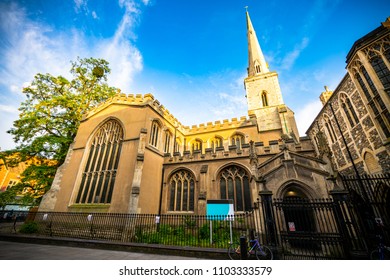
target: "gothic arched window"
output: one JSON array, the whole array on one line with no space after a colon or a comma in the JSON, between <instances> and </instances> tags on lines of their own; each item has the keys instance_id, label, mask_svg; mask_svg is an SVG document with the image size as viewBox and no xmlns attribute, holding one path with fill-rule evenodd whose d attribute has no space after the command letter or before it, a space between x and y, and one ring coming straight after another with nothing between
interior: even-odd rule
<instances>
[{"instance_id":1,"label":"gothic arched window","mask_svg":"<svg viewBox=\"0 0 390 280\"><path fill-rule=\"evenodd\" d=\"M390 88L390 71L386 65L381 55L379 54L378 54L371 58L370 63L376 73L382 84L385 90Z\"/></svg>"},{"instance_id":2,"label":"gothic arched window","mask_svg":"<svg viewBox=\"0 0 390 280\"><path fill-rule=\"evenodd\" d=\"M179 170L172 175L169 182L169 208L168 206L169 211L194 211L195 184L195 180L193 174L186 170Z\"/></svg>"},{"instance_id":3,"label":"gothic arched window","mask_svg":"<svg viewBox=\"0 0 390 280\"><path fill-rule=\"evenodd\" d=\"M356 72L355 77L359 84L367 100L367 103L372 112L373 115L377 123L382 130L386 137L390 137L390 129L389 131L390 123L390 115L380 95L371 78L363 65L360 68L360 73Z\"/></svg>"},{"instance_id":4,"label":"gothic arched window","mask_svg":"<svg viewBox=\"0 0 390 280\"><path fill-rule=\"evenodd\" d=\"M76 199L76 203L110 203L113 191L118 165L120 156L123 137L123 130L120 124L114 120L109 120L101 126L97 132L94 135L90 145L87 161L83 174L78 194Z\"/></svg>"},{"instance_id":5,"label":"gothic arched window","mask_svg":"<svg viewBox=\"0 0 390 280\"><path fill-rule=\"evenodd\" d=\"M224 168L219 175L220 195L220 199L230 199L234 201L235 211L248 211L252 209L251 197L250 192L249 181L249 177L246 171L242 168L235 165Z\"/></svg>"},{"instance_id":6,"label":"gothic arched window","mask_svg":"<svg viewBox=\"0 0 390 280\"><path fill-rule=\"evenodd\" d=\"M157 121L153 121L152 123L150 136L149 143L151 145L157 148L158 146L159 134L160 130L160 126L158 122Z\"/></svg>"},{"instance_id":7,"label":"gothic arched window","mask_svg":"<svg viewBox=\"0 0 390 280\"><path fill-rule=\"evenodd\" d=\"M341 107L342 107L345 114L346 115L351 127L354 127L359 121L354 109L350 100L347 96L343 95L341 97Z\"/></svg>"}]
</instances>

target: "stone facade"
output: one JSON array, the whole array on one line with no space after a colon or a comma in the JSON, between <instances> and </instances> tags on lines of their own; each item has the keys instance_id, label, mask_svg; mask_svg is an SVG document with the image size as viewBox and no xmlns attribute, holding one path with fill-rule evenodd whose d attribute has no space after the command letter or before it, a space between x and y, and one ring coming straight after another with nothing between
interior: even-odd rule
<instances>
[{"instance_id":1,"label":"stone facade","mask_svg":"<svg viewBox=\"0 0 390 280\"><path fill-rule=\"evenodd\" d=\"M361 174L390 173L390 96L390 39L389 18L381 26L355 42L347 57L347 68L348 72L334 91L326 101L322 96L324 106L306 133L312 139L318 155L322 156L318 138L319 131L326 136L326 144L329 148L327 156L331 157L334 168L344 175L356 175L356 170Z\"/></svg>"}]
</instances>

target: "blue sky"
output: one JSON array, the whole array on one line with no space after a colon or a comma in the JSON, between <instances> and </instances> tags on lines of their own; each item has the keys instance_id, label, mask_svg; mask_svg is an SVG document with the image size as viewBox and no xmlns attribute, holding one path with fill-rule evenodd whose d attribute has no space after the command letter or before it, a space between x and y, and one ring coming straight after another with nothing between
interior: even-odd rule
<instances>
[{"instance_id":1,"label":"blue sky","mask_svg":"<svg viewBox=\"0 0 390 280\"><path fill-rule=\"evenodd\" d=\"M246 76L247 52L245 6L249 6L249 12L262 49L271 70L278 72L284 101L295 113L300 134L304 135L308 127L321 108L319 97L325 84L334 90L345 74L345 57L355 41L381 24L390 14L390 1L380 0L325 0L267 1L245 0L76 0L43 0L7 1L1 0L0 5L0 145L2 151L14 147L12 137L6 133L18 115L17 109L24 98L21 89L31 81L36 73L48 73L69 76L70 62L79 57L103 58L110 62L112 72L109 78L110 85L118 87L125 93L152 93L184 126L248 115L243 80Z\"/></svg>"}]
</instances>

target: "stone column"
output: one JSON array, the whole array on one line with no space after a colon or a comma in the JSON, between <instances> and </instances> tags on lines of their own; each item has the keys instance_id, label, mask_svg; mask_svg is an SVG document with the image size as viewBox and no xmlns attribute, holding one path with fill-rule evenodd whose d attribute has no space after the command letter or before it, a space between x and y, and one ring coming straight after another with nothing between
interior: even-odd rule
<instances>
[{"instance_id":1,"label":"stone column","mask_svg":"<svg viewBox=\"0 0 390 280\"><path fill-rule=\"evenodd\" d=\"M133 179L131 189L131 193L128 210L128 213L138 213L138 204L141 185L142 174L144 162L144 156L146 144L146 139L147 131L144 127L140 132L137 154L136 158L136 162L134 170Z\"/></svg>"},{"instance_id":2,"label":"stone column","mask_svg":"<svg viewBox=\"0 0 390 280\"><path fill-rule=\"evenodd\" d=\"M39 206L38 211L39 212L49 212L54 211L57 200L57 196L59 191L60 191L61 181L63 174L63 173L67 166L70 160L73 153L73 151L74 141L70 146L66 157L64 162L57 170L52 185L50 189L43 197Z\"/></svg>"},{"instance_id":3,"label":"stone column","mask_svg":"<svg viewBox=\"0 0 390 280\"><path fill-rule=\"evenodd\" d=\"M267 245L277 245L277 239L276 230L275 217L273 209L272 200L272 191L270 191L265 188L266 189L259 192L259 196L261 197L261 203L263 210L265 224L265 228ZM265 182L262 183L265 185Z\"/></svg>"}]
</instances>

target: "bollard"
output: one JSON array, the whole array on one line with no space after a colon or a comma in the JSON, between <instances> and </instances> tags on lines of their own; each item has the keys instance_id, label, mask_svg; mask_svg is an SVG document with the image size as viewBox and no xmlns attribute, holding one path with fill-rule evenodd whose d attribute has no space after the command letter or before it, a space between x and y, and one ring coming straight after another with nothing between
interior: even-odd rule
<instances>
[{"instance_id":1,"label":"bollard","mask_svg":"<svg viewBox=\"0 0 390 280\"><path fill-rule=\"evenodd\" d=\"M248 258L247 241L246 236L241 236L240 239L240 252L241 258L242 260L246 260Z\"/></svg>"}]
</instances>

